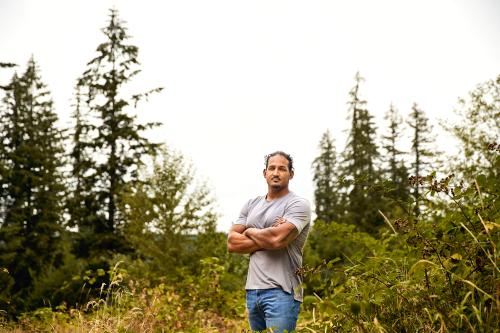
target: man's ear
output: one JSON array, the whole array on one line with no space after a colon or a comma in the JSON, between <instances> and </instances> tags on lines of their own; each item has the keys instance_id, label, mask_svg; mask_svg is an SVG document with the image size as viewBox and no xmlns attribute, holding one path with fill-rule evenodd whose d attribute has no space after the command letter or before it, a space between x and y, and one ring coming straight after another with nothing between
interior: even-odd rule
<instances>
[{"instance_id":1,"label":"man's ear","mask_svg":"<svg viewBox=\"0 0 500 333\"><path fill-rule=\"evenodd\" d=\"M294 176L294 172L292 169L290 172L290 178L291 180Z\"/></svg>"},{"instance_id":2,"label":"man's ear","mask_svg":"<svg viewBox=\"0 0 500 333\"><path fill-rule=\"evenodd\" d=\"M266 173L266 169L263 169L263 175L265 179Z\"/></svg>"}]
</instances>

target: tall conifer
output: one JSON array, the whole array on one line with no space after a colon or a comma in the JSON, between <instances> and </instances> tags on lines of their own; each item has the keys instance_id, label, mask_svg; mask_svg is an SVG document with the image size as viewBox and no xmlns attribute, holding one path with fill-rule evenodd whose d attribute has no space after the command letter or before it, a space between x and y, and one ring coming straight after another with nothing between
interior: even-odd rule
<instances>
[{"instance_id":1,"label":"tall conifer","mask_svg":"<svg viewBox=\"0 0 500 333\"><path fill-rule=\"evenodd\" d=\"M431 172L430 166L436 154L435 150L432 149L431 145L434 141L434 137L432 135L432 126L428 123L428 119L424 111L420 109L416 103L414 103L409 117L408 124L412 130L412 134L411 147L413 156L412 157L411 171L416 178L424 176ZM414 188L413 193L415 204L414 211L417 216L421 212L420 202L420 190L418 184Z\"/></svg>"},{"instance_id":2,"label":"tall conifer","mask_svg":"<svg viewBox=\"0 0 500 333\"><path fill-rule=\"evenodd\" d=\"M45 270L62 264L61 246L62 242L62 195L64 188L61 175L63 148L63 132L56 127L57 116L53 109L53 104L46 86L42 81L35 61L30 59L25 73L19 77L16 73L7 88L0 112L0 159L3 167L1 171L0 258L0 266L8 269L11 280L6 282L5 289L1 290L3 300L7 297L11 297L12 312L23 310L24 304L31 291L35 279Z\"/></svg>"},{"instance_id":3,"label":"tall conifer","mask_svg":"<svg viewBox=\"0 0 500 333\"><path fill-rule=\"evenodd\" d=\"M319 145L320 155L312 162L314 190L315 208L317 219L325 222L338 221L343 212L341 208L340 201L341 197L338 189L339 173L336 151L333 140L328 129L322 136Z\"/></svg>"},{"instance_id":4,"label":"tall conifer","mask_svg":"<svg viewBox=\"0 0 500 333\"><path fill-rule=\"evenodd\" d=\"M382 147L384 150L384 160L385 164L384 171L385 176L390 182L390 191L388 195L391 199L396 201L400 204L407 203L409 196L408 175L408 171L403 158L404 152L399 149L402 136L401 128L402 118L395 107L391 104L389 109L386 113L385 118L388 124L388 130L386 135L382 136Z\"/></svg>"},{"instance_id":5,"label":"tall conifer","mask_svg":"<svg viewBox=\"0 0 500 333\"><path fill-rule=\"evenodd\" d=\"M158 87L146 93L126 96L122 91L125 86L139 73L138 50L136 46L128 44L129 37L122 21L118 19L117 10L111 10L108 24L102 31L107 39L97 47L97 56L88 63L87 69L78 81L77 90L81 103L77 103L77 109L74 115L76 126L73 136L74 146L72 154L75 194L70 208L72 219L81 233L78 248L82 257L101 255L100 251L117 252L127 251L128 247L121 234L121 229L126 222L123 212L119 209L122 196L127 188L127 183L137 181L139 177L138 171L145 157L154 153L160 145L152 143L142 135L144 131L157 125L156 123L138 124L135 116L130 113L131 107L136 107L138 102L150 94L162 90Z\"/></svg>"},{"instance_id":6,"label":"tall conifer","mask_svg":"<svg viewBox=\"0 0 500 333\"><path fill-rule=\"evenodd\" d=\"M358 72L355 77L355 84L349 93L350 98L349 105L349 117L351 121L351 128L349 132L348 141L343 156L343 167L342 173L344 178L353 180L348 184L344 185L344 190L347 200L346 206L347 210L346 222L355 224L364 231L374 231L375 227L381 223L381 218L378 213L380 201L380 193L374 190L374 186L379 179L379 174L375 167L375 161L379 157L377 146L375 142L376 130L373 120L373 117L366 108L366 102L360 98L360 86L363 79Z\"/></svg>"}]
</instances>

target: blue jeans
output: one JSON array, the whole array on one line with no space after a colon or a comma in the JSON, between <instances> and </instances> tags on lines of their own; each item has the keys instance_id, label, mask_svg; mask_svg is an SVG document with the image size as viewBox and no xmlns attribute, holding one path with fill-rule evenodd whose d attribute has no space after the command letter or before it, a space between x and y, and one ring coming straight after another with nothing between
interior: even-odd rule
<instances>
[{"instance_id":1,"label":"blue jeans","mask_svg":"<svg viewBox=\"0 0 500 333\"><path fill-rule=\"evenodd\" d=\"M295 329L300 307L300 302L295 300L291 294L285 292L280 288L274 288L272 289L255 289L246 291L246 298L247 308L249 315L249 321L252 331L261 331L272 328L272 332L278 333L287 332L291 332Z\"/></svg>"}]
</instances>

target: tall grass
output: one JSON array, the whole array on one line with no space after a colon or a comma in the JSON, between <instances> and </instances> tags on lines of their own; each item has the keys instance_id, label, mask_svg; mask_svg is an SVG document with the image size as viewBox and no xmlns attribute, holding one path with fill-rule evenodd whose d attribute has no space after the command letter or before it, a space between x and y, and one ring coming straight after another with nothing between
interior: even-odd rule
<instances>
[{"instance_id":1,"label":"tall grass","mask_svg":"<svg viewBox=\"0 0 500 333\"><path fill-rule=\"evenodd\" d=\"M111 278L108 285L102 284L100 291L100 297L87 303L83 307L75 309L68 309L62 305L55 309L49 308L41 308L21 316L18 323L9 323L5 321L0 321L0 332L94 332L98 333L103 332L243 332L246 324L242 319L228 319L209 309L200 309L184 295L180 295L176 288L163 283L153 287L147 287L145 283L129 280L124 284L126 271L120 268L121 262L118 262L109 273Z\"/></svg>"}]
</instances>

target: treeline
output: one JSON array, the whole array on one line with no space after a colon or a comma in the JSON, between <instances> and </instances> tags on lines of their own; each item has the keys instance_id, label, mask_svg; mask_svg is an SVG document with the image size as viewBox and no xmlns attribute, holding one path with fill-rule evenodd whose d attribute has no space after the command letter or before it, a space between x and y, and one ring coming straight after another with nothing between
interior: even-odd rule
<instances>
[{"instance_id":1,"label":"treeline","mask_svg":"<svg viewBox=\"0 0 500 333\"><path fill-rule=\"evenodd\" d=\"M409 178L410 174L418 178L442 166L438 158L439 154L435 147L435 136L425 113L415 102L407 118L408 131L406 137L411 139L411 151L404 152L401 143L404 139L404 124L401 116L395 106L391 103L385 116L387 131L379 139L373 116L366 107L367 102L360 97L360 91L363 78L357 73L355 79L355 84L349 93L348 116L351 123L345 148L341 154L337 154L334 141L328 129L322 136L319 145L320 154L313 162L315 193L315 210L318 220L338 222L355 225L360 231L375 233L380 226L384 225L383 212L392 217L402 212L419 214L421 209L421 194L418 187L410 188Z\"/></svg>"},{"instance_id":2,"label":"treeline","mask_svg":"<svg viewBox=\"0 0 500 333\"><path fill-rule=\"evenodd\" d=\"M193 169L180 154L146 138L145 131L161 124L155 123L140 124L135 116L141 112L141 103L162 88L129 95L124 93L126 85L139 73L138 48L128 42L129 37L115 10L111 10L108 24L102 31L105 37L96 50L96 56L89 61L75 85L71 128L60 129L52 100L34 58L29 59L25 71L13 75L12 80L1 87L4 92L0 110L0 307L2 314L11 317L43 306L84 304L97 295L102 284L110 284L110 271L118 257L144 262L149 271L143 275L152 279L162 276L177 276L178 270L200 271L196 264L200 258L223 253L223 235L215 232L217 217L209 191L204 185L195 186ZM3 63L4 71L15 64Z\"/></svg>"},{"instance_id":3,"label":"treeline","mask_svg":"<svg viewBox=\"0 0 500 333\"><path fill-rule=\"evenodd\" d=\"M226 253L226 235L215 231L217 217L212 196L206 186L196 184L193 170L181 154L146 138L146 131L161 124L137 122L142 103L162 88L153 88L143 93L125 94L125 87L139 73L138 48L129 44L126 28L113 9L103 31L105 37L75 83L71 128L59 129L52 100L34 59L29 60L25 70L0 87L4 92L0 107L0 324L11 330L15 318L25 330L72 331L241 331L245 325L244 284L248 257ZM489 332L497 328L500 317L498 253L499 239L499 162L500 76L479 85L458 107L459 122L445 128L456 136L461 152L446 162L435 148L435 138L424 111L415 103L403 121L395 105L388 105L385 131L381 136L361 94L363 80L358 73L348 97L350 125L347 144L340 154L328 130L320 139L318 156L312 163L316 217L305 251L305 265L297 274L304 274L306 293L298 329L326 332L401 332L418 331ZM405 152L401 144L405 136L411 144ZM2 63L3 71L15 64Z\"/></svg>"},{"instance_id":4,"label":"treeline","mask_svg":"<svg viewBox=\"0 0 500 333\"><path fill-rule=\"evenodd\" d=\"M394 105L389 106L385 119L387 123L387 131L378 138L373 119L360 96L361 77L357 75L349 99L349 117L351 121L347 143L343 152L338 155L329 131L323 134L319 147L319 155L313 162L316 218L307 244L305 266L300 273L305 276L306 296L304 305L311 315L305 326L309 330L336 332L497 332L500 321L500 285L497 250L500 243L500 207L498 201L500 185L499 123L500 115L500 76L479 85L467 97L459 101L457 123L447 123L442 126L457 138L459 151L455 156L436 151L432 129L425 114L415 102L407 116L406 134L402 129L404 124ZM405 152L400 144L405 136L410 139L410 149Z\"/></svg>"}]
</instances>

